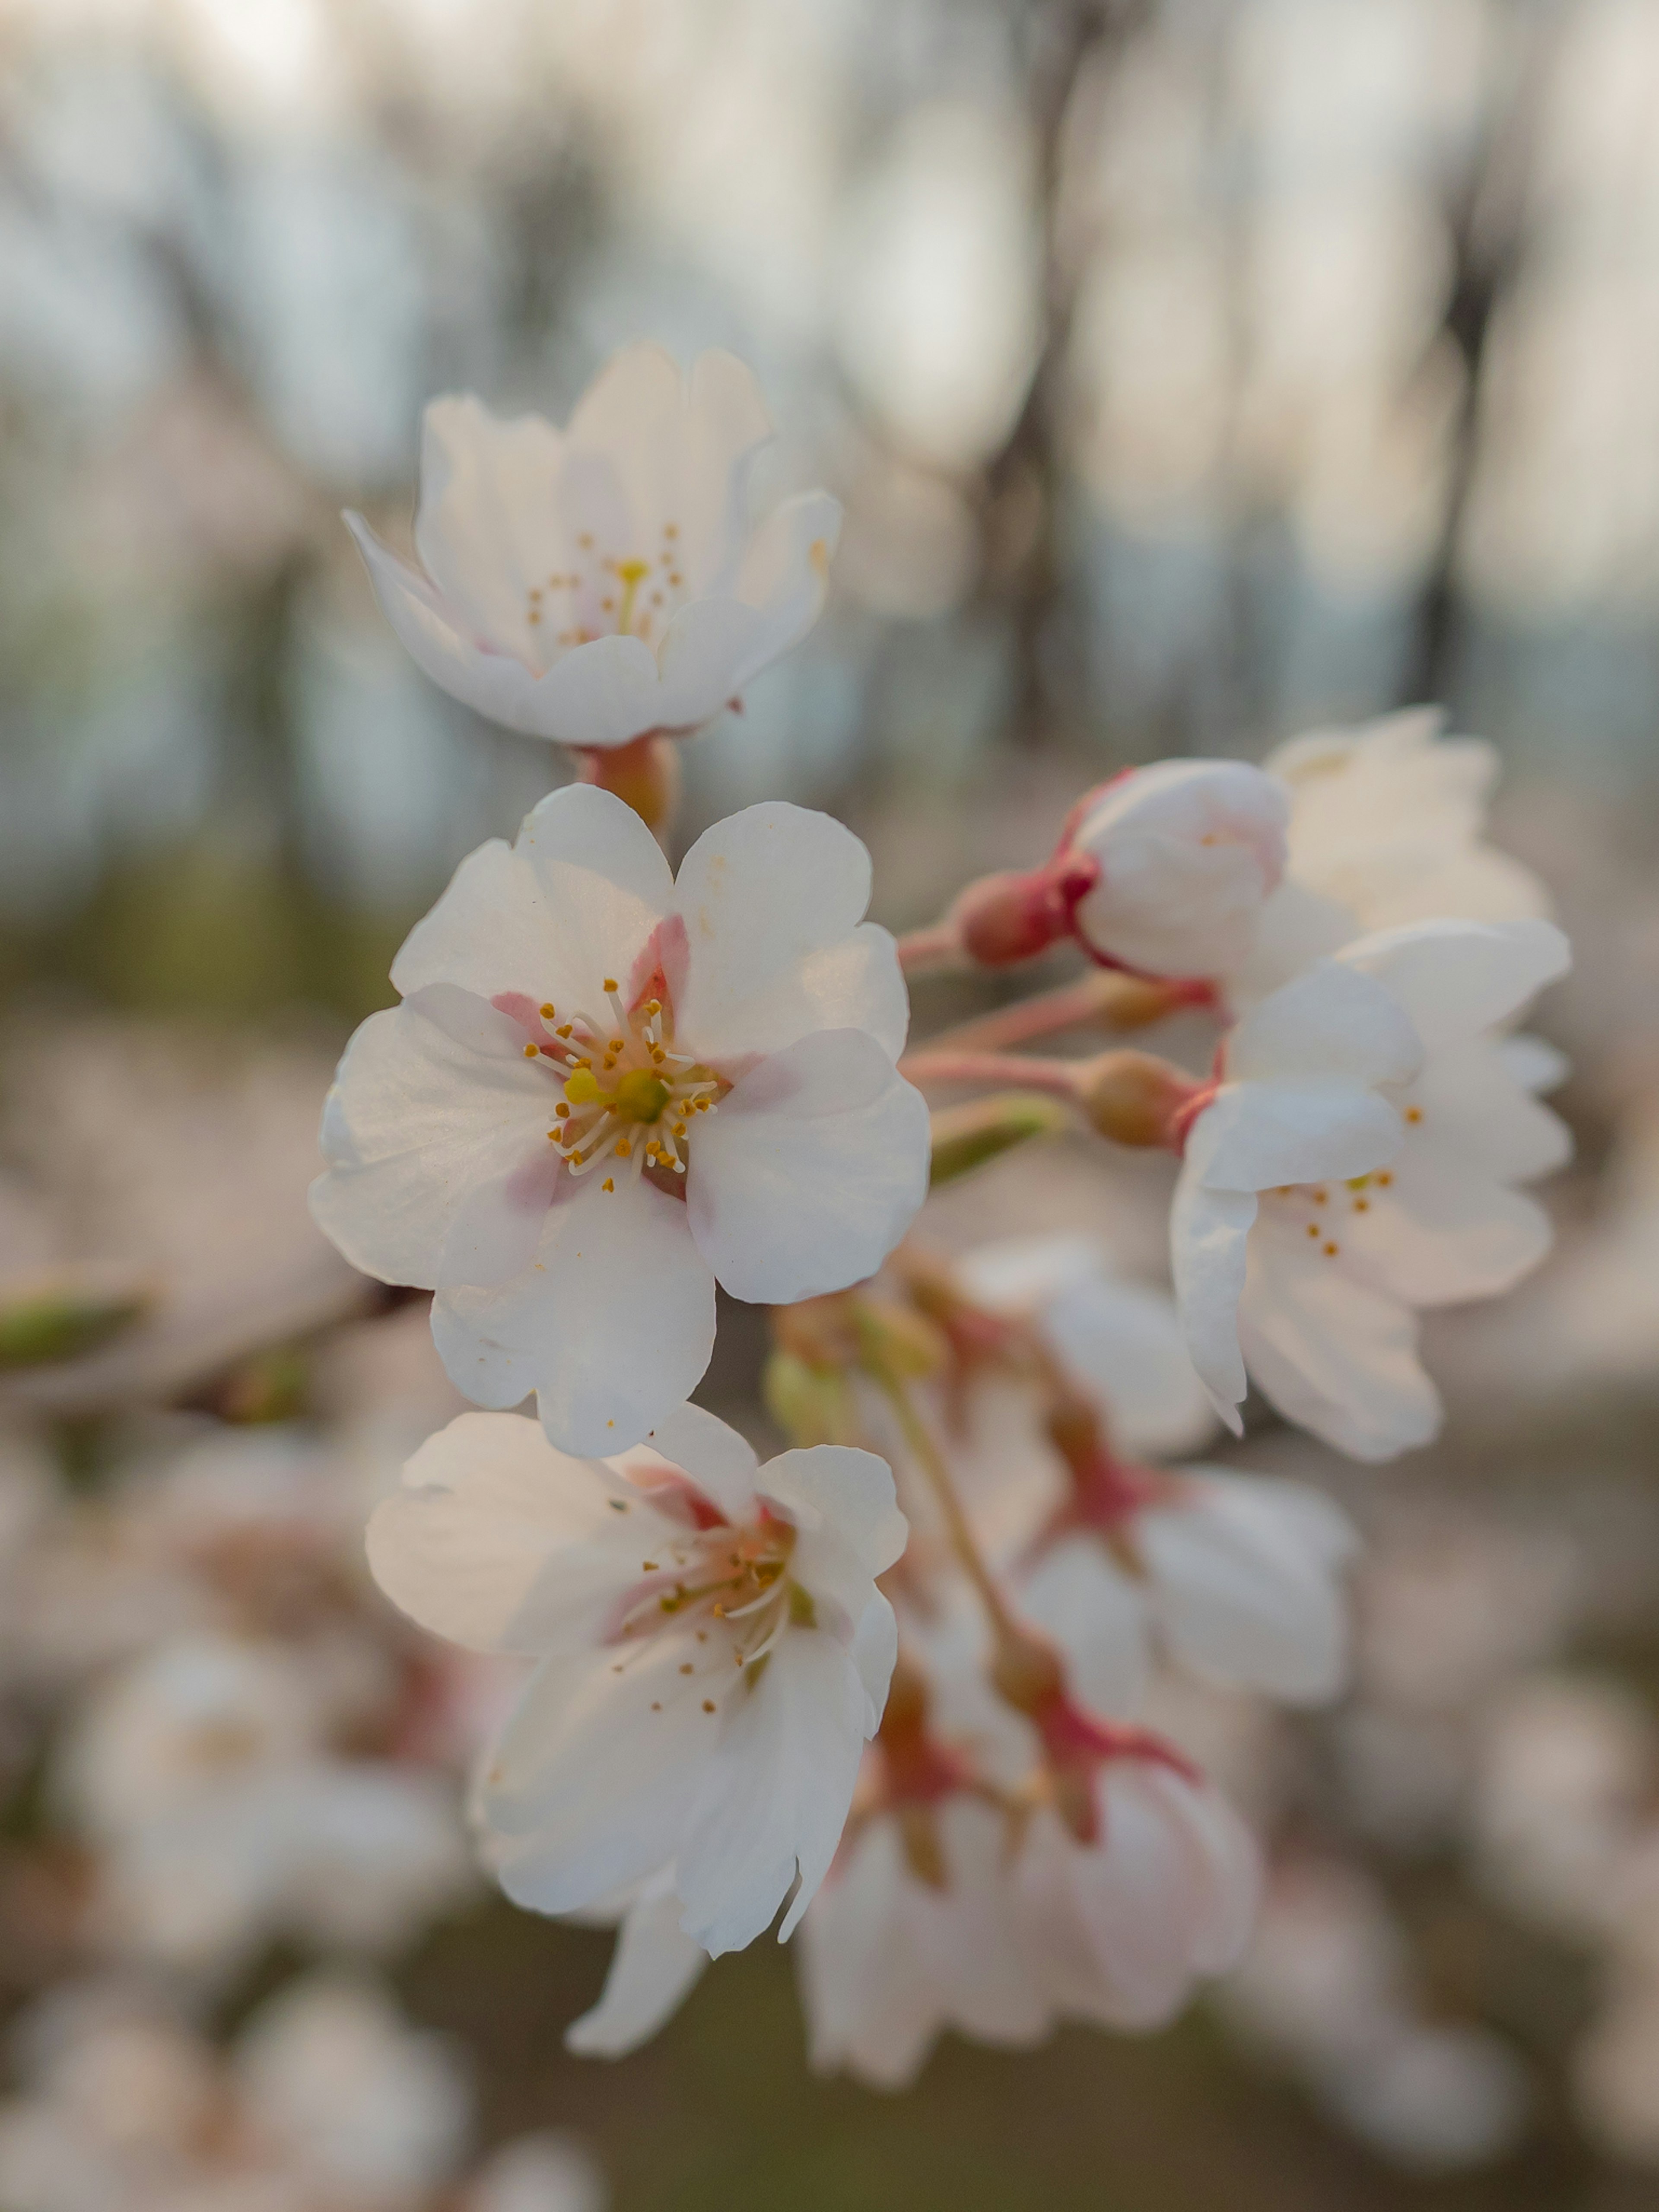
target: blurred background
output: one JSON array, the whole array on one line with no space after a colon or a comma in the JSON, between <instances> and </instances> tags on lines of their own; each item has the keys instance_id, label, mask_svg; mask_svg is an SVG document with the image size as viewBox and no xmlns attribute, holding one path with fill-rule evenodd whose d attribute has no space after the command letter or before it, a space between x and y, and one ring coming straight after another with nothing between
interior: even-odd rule
<instances>
[{"instance_id":1,"label":"blurred background","mask_svg":"<svg viewBox=\"0 0 1659 2212\"><path fill-rule=\"evenodd\" d=\"M183 2203L154 2179L202 2117L282 2149L301 2212L700 2208L1442 2208L1659 2206L1659 8L1622 0L0 0L0 1998L15 2021L0 2151L6 2212ZM417 1309L374 1301L312 1232L303 1208L321 1089L351 1021L387 1000L390 954L463 854L569 773L557 750L483 726L420 678L385 629L337 514L347 504L407 544L421 406L446 389L560 418L610 353L640 336L750 360L780 426L770 486L829 485L848 509L829 611L806 643L688 748L682 834L763 795L829 807L872 844L882 920L924 922L970 873L1038 858L1085 781L1169 752L1261 754L1292 732L1433 698L1504 755L1498 834L1552 884L1580 957L1545 1025L1574 1060L1558 1255L1524 1294L1431 1337L1454 1416L1441 1447L1364 1478L1264 1424L1240 1458L1332 1484L1367 1525L1355 1696L1310 1723L1189 1696L1187 1724L1276 1843L1264 1936L1236 1987L1152 2043L1071 2034L1030 2057L947 2047L904 2100L807 2076L787 1958L766 1943L711 1974L659 2045L613 2069L565 2058L559 2033L599 1986L608 1939L515 1915L468 1877L454 1781L501 1688L401 1630L364 1582L361 1520L403 1451L452 1410ZM1133 1261L1149 1258L1147 1186L1083 1150L975 1183L964 1230L1091 1216ZM748 1425L759 1335L735 1316L709 1390ZM921 989L921 1026L967 1009L965 986ZM376 2116L375 2165L328 2099ZM91 2181L51 2183L76 2143Z\"/></svg>"}]
</instances>

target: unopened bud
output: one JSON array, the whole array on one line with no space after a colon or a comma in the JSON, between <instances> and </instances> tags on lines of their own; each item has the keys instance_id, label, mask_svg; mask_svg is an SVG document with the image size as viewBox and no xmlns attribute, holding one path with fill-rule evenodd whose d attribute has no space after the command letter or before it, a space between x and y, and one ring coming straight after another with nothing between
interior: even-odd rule
<instances>
[{"instance_id":1,"label":"unopened bud","mask_svg":"<svg viewBox=\"0 0 1659 2212\"><path fill-rule=\"evenodd\" d=\"M1073 915L1077 903L1094 883L1097 868L1090 855L1063 852L1038 869L994 874L966 887L951 911L963 951L979 965L996 968L1030 959L1073 933Z\"/></svg>"},{"instance_id":2,"label":"unopened bud","mask_svg":"<svg viewBox=\"0 0 1659 2212\"><path fill-rule=\"evenodd\" d=\"M1030 1139L1059 1133L1074 1126L1072 1115L1062 1100L1039 1093L1019 1091L996 1094L933 1113L931 1182L934 1188L968 1173Z\"/></svg>"},{"instance_id":3,"label":"unopened bud","mask_svg":"<svg viewBox=\"0 0 1659 2212\"><path fill-rule=\"evenodd\" d=\"M1065 1668L1057 1650L1040 1635L1010 1620L998 1624L989 1675L995 1692L1008 1704L1041 1726L1046 1715L1066 1699Z\"/></svg>"},{"instance_id":4,"label":"unopened bud","mask_svg":"<svg viewBox=\"0 0 1659 2212\"><path fill-rule=\"evenodd\" d=\"M151 1302L149 1291L130 1283L103 1283L90 1277L73 1278L15 1290L0 1304L0 1371L70 1359L94 1352L143 1317Z\"/></svg>"},{"instance_id":5,"label":"unopened bud","mask_svg":"<svg viewBox=\"0 0 1659 2212\"><path fill-rule=\"evenodd\" d=\"M1109 1053L1077 1065L1078 1103L1094 1127L1111 1140L1123 1146L1179 1150L1193 1103L1206 1088L1172 1064L1152 1054L1131 1050Z\"/></svg>"},{"instance_id":6,"label":"unopened bud","mask_svg":"<svg viewBox=\"0 0 1659 2212\"><path fill-rule=\"evenodd\" d=\"M659 838L670 824L678 801L681 781L681 763L678 741L655 732L647 732L617 747L582 749L578 754L578 781L608 791L623 800Z\"/></svg>"}]
</instances>

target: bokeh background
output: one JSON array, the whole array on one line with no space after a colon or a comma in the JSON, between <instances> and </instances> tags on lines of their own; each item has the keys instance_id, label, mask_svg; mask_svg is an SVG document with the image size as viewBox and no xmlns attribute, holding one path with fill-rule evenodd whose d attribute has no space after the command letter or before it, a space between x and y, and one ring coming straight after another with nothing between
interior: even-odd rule
<instances>
[{"instance_id":1,"label":"bokeh background","mask_svg":"<svg viewBox=\"0 0 1659 2212\"><path fill-rule=\"evenodd\" d=\"M613 2069L568 2060L559 2033L599 1985L607 1941L488 1902L429 1844L387 1927L328 1928L299 1874L187 1961L188 2016L225 2045L307 1960L373 1954L408 2020L439 2033L473 2118L403 2204L526 2130L577 2130L623 2212L775 2203L811 2208L1632 2208L1659 2204L1659 7L1628 0L0 0L0 1420L5 1437L0 1519L0 1994L16 2017L12 2092L48 2104L88 1980L151 1955L192 1857L180 1844L115 1933L106 1890L153 1808L105 1804L74 1746L184 1629L304 1653L312 1731L331 1754L453 1778L479 1684L442 1681L360 1583L356 1532L384 1468L449 1409L416 1310L374 1305L304 1217L318 1098L350 1022L389 999L389 956L461 855L569 772L556 750L483 726L422 680L387 635L337 515L349 504L406 543L421 405L444 389L561 416L604 359L635 337L735 349L759 371L780 428L771 485L829 484L848 509L830 610L809 641L687 750L684 836L763 795L829 807L870 840L882 920L921 923L973 872L1038 858L1084 781L1167 752L1261 754L1294 732L1436 699L1504 755L1498 834L1552 883L1581 964L1544 1019L1575 1069L1559 1100L1578 1138L1551 1267L1502 1310L1447 1318L1431 1345L1453 1413L1443 1445L1362 1479L1263 1421L1240 1456L1332 1484L1366 1524L1355 1695L1334 1715L1294 1725L1212 1699L1187 1722L1274 1838L1279 1876L1255 1965L1170 2036L1144 2045L1077 2033L1018 2059L948 2046L904 2100L807 2077L787 1958L767 1944L713 1972L659 2045ZM1088 1216L1136 1262L1150 1259L1146 1186L1084 1147L974 1186L972 1227ZM750 1426L758 1330L732 1314L710 1392ZM921 1025L967 1008L965 986L922 988ZM1411 2027L1378 2057L1377 2014Z\"/></svg>"}]
</instances>

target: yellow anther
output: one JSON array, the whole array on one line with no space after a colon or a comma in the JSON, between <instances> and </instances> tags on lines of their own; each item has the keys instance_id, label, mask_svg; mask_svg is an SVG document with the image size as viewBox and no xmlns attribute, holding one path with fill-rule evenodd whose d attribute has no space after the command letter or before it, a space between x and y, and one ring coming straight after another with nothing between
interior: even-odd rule
<instances>
[{"instance_id":1,"label":"yellow anther","mask_svg":"<svg viewBox=\"0 0 1659 2212\"><path fill-rule=\"evenodd\" d=\"M632 1149L630 1142L625 1139L618 1141L614 1148L614 1156L619 1158L627 1158L630 1156Z\"/></svg>"},{"instance_id":2,"label":"yellow anther","mask_svg":"<svg viewBox=\"0 0 1659 2212\"><path fill-rule=\"evenodd\" d=\"M532 1042L526 1042L523 1048L524 1055L528 1058L534 1058L538 1056L538 1047Z\"/></svg>"},{"instance_id":3,"label":"yellow anther","mask_svg":"<svg viewBox=\"0 0 1659 2212\"><path fill-rule=\"evenodd\" d=\"M607 1176L601 1188L605 1191L614 1193L615 1188L614 1179Z\"/></svg>"},{"instance_id":4,"label":"yellow anther","mask_svg":"<svg viewBox=\"0 0 1659 2212\"><path fill-rule=\"evenodd\" d=\"M617 978L608 977L604 980L602 988L605 993L609 994L618 990L619 987Z\"/></svg>"},{"instance_id":5,"label":"yellow anther","mask_svg":"<svg viewBox=\"0 0 1659 2212\"><path fill-rule=\"evenodd\" d=\"M612 1054L621 1054L624 1048L624 1040L621 1038L614 1038L607 1042L606 1050Z\"/></svg>"},{"instance_id":6,"label":"yellow anther","mask_svg":"<svg viewBox=\"0 0 1659 2212\"><path fill-rule=\"evenodd\" d=\"M645 1012L648 1017L655 1017L661 1010L661 1001L654 998L647 1003Z\"/></svg>"},{"instance_id":7,"label":"yellow anther","mask_svg":"<svg viewBox=\"0 0 1659 2212\"><path fill-rule=\"evenodd\" d=\"M1337 1256L1340 1247L1334 1242L1327 1242L1322 1248L1325 1256Z\"/></svg>"},{"instance_id":8,"label":"yellow anther","mask_svg":"<svg viewBox=\"0 0 1659 2212\"><path fill-rule=\"evenodd\" d=\"M1307 1226L1306 1234L1310 1238L1317 1239L1320 1234L1317 1224L1310 1224Z\"/></svg>"},{"instance_id":9,"label":"yellow anther","mask_svg":"<svg viewBox=\"0 0 1659 2212\"><path fill-rule=\"evenodd\" d=\"M1405 1118L1407 1122L1414 1125L1419 1123L1423 1118L1422 1109L1415 1105L1406 1109Z\"/></svg>"},{"instance_id":10,"label":"yellow anther","mask_svg":"<svg viewBox=\"0 0 1659 2212\"><path fill-rule=\"evenodd\" d=\"M540 1018L545 1021L553 1021L556 1012L556 1008L552 1002L546 1002L541 1006L539 1011Z\"/></svg>"},{"instance_id":11,"label":"yellow anther","mask_svg":"<svg viewBox=\"0 0 1659 2212\"><path fill-rule=\"evenodd\" d=\"M561 1101L555 1108L556 1117L562 1119L568 1117L571 1109L568 1103Z\"/></svg>"},{"instance_id":12,"label":"yellow anther","mask_svg":"<svg viewBox=\"0 0 1659 2212\"><path fill-rule=\"evenodd\" d=\"M566 1023L558 1027L556 1033L562 1038L569 1038L574 1032L574 1023Z\"/></svg>"}]
</instances>

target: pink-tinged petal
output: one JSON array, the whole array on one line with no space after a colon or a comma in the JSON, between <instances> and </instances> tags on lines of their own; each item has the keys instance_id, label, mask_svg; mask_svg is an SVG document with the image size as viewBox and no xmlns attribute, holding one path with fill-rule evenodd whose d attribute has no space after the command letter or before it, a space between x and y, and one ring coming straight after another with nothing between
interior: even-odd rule
<instances>
[{"instance_id":1,"label":"pink-tinged petal","mask_svg":"<svg viewBox=\"0 0 1659 2212\"><path fill-rule=\"evenodd\" d=\"M542 650L528 617L534 605L529 593L545 586L550 572L564 567L565 538L554 495L564 455L559 431L535 414L501 420L471 394L441 398L428 404L423 418L419 506L415 534L420 560L465 634L514 654L531 670L541 665Z\"/></svg>"},{"instance_id":2,"label":"pink-tinged petal","mask_svg":"<svg viewBox=\"0 0 1659 2212\"><path fill-rule=\"evenodd\" d=\"M642 1181L623 1177L606 1192L596 1173L578 1182L566 1177L559 1200L549 1212L538 1258L523 1275L498 1290L446 1290L434 1303L433 1329L439 1352L455 1386L479 1404L510 1408L535 1390L546 1433L561 1449L580 1455L606 1456L637 1444L687 1396L706 1369L714 1342L714 1306L713 1279L690 1234L684 1205Z\"/></svg>"},{"instance_id":3,"label":"pink-tinged petal","mask_svg":"<svg viewBox=\"0 0 1659 2212\"><path fill-rule=\"evenodd\" d=\"M1425 1048L1408 1014L1382 982L1345 963L1346 955L1322 962L1264 999L1231 1033L1226 1042L1225 1073L1230 1082L1297 1083L1328 1081L1363 1088L1408 1082L1421 1066Z\"/></svg>"},{"instance_id":4,"label":"pink-tinged petal","mask_svg":"<svg viewBox=\"0 0 1659 2212\"><path fill-rule=\"evenodd\" d=\"M752 1447L734 1430L704 1408L687 1403L680 1406L654 1425L647 1442L655 1452L684 1472L729 1521L738 1525L754 1516L758 1459Z\"/></svg>"},{"instance_id":5,"label":"pink-tinged petal","mask_svg":"<svg viewBox=\"0 0 1659 2212\"><path fill-rule=\"evenodd\" d=\"M1377 1286L1415 1308L1434 1307L1497 1294L1512 1287L1543 1259L1553 1238L1549 1216L1533 1200L1487 1177L1474 1163L1420 1139L1407 1145L1395 1164L1387 1193L1372 1190L1365 1213L1350 1212L1340 1225L1344 1255Z\"/></svg>"},{"instance_id":6,"label":"pink-tinged petal","mask_svg":"<svg viewBox=\"0 0 1659 2212\"><path fill-rule=\"evenodd\" d=\"M1216 1410L1235 1433L1243 1433L1238 1409L1249 1388L1238 1340L1237 1310L1246 1278L1249 1240L1259 1208L1255 1193L1213 1191L1203 1182L1211 1149L1208 1111L1194 1122L1173 1198L1170 1218L1171 1260L1176 1296L1188 1352Z\"/></svg>"},{"instance_id":7,"label":"pink-tinged petal","mask_svg":"<svg viewBox=\"0 0 1659 2212\"><path fill-rule=\"evenodd\" d=\"M1182 1501L1141 1516L1137 1535L1152 1575L1160 1623L1176 1652L1200 1672L1290 1703L1320 1703L1338 1694L1348 1664L1347 1608L1335 1568L1358 1541L1351 1525L1330 1502L1299 1485L1187 1471Z\"/></svg>"},{"instance_id":8,"label":"pink-tinged petal","mask_svg":"<svg viewBox=\"0 0 1659 2212\"><path fill-rule=\"evenodd\" d=\"M1295 1237L1262 1237L1252 1251L1249 1279L1239 1307L1240 1338L1251 1375L1282 1414L1352 1456L1375 1463L1428 1442L1437 1433L1443 1415L1438 1396L1418 1360L1416 1316L1401 1301L1360 1281L1344 1267L1304 1249Z\"/></svg>"},{"instance_id":9,"label":"pink-tinged petal","mask_svg":"<svg viewBox=\"0 0 1659 2212\"><path fill-rule=\"evenodd\" d=\"M930 1121L921 1096L898 1076L880 1043L861 1030L839 1030L810 1035L763 1061L699 1124L688 1178L688 1212L697 1245L719 1279L733 1296L757 1303L783 1304L845 1287L873 1273L902 1237L926 1195L931 1157Z\"/></svg>"},{"instance_id":10,"label":"pink-tinged petal","mask_svg":"<svg viewBox=\"0 0 1659 2212\"><path fill-rule=\"evenodd\" d=\"M642 1559L677 1534L647 1500L598 1462L571 1458L554 1449L536 1420L508 1413L468 1413L428 1439L405 1465L399 1489L380 1503L368 1522L369 1567L386 1595L423 1627L474 1650L538 1655L586 1650L601 1640L620 1598L639 1582Z\"/></svg>"},{"instance_id":11,"label":"pink-tinged petal","mask_svg":"<svg viewBox=\"0 0 1659 2212\"><path fill-rule=\"evenodd\" d=\"M585 1657L546 1661L532 1675L484 1768L477 1795L478 1814L490 1842L490 1859L509 1898L532 1909L556 1914L577 1911L651 1875L674 1856L685 1818L717 1756L725 1727L720 1714L705 1712L705 1683L679 1672L688 1639L660 1635L632 1647L606 1647Z\"/></svg>"},{"instance_id":12,"label":"pink-tinged petal","mask_svg":"<svg viewBox=\"0 0 1659 2212\"><path fill-rule=\"evenodd\" d=\"M683 1925L712 1955L742 1948L766 1929L799 1876L799 1887L780 1936L791 1934L828 1870L846 1820L865 1739L866 1692L845 1650L832 1637L812 1630L792 1629L779 1640L757 1680L740 1691L714 1758L700 1777L678 1850L677 1879L684 1909Z\"/></svg>"},{"instance_id":13,"label":"pink-tinged petal","mask_svg":"<svg viewBox=\"0 0 1659 2212\"><path fill-rule=\"evenodd\" d=\"M720 1062L779 1048L816 1029L867 1029L896 1057L908 1026L908 1000L892 941L884 931L860 922L871 894L871 863L867 849L851 832L826 815L775 801L750 807L715 825L697 840L681 865L674 897L687 932L690 975L680 1019L702 1055Z\"/></svg>"},{"instance_id":14,"label":"pink-tinged petal","mask_svg":"<svg viewBox=\"0 0 1659 2212\"><path fill-rule=\"evenodd\" d=\"M352 1264L383 1280L433 1289L441 1281L448 1241L475 1204L479 1224L495 1203L479 1194L520 1176L538 1145L544 1150L552 1090L542 1068L526 1060L518 1027L483 1000L450 984L429 987L362 1024L349 1045L325 1109L321 1142L329 1169L311 1188L313 1217ZM514 1187L530 1203L522 1182Z\"/></svg>"},{"instance_id":15,"label":"pink-tinged petal","mask_svg":"<svg viewBox=\"0 0 1659 2212\"><path fill-rule=\"evenodd\" d=\"M650 1881L623 1918L600 1999L566 2030L565 2048L580 2055L612 2058L625 2056L651 2039L677 2011L708 1964L706 1952L680 1929L681 1904L672 1885L672 1868L665 1877Z\"/></svg>"},{"instance_id":16,"label":"pink-tinged petal","mask_svg":"<svg viewBox=\"0 0 1659 2212\"><path fill-rule=\"evenodd\" d=\"M544 1130L537 1129L507 1171L479 1182L454 1211L440 1261L439 1280L446 1285L496 1286L514 1279L531 1265L539 1247L548 1210L553 1202L563 1168L562 1157Z\"/></svg>"},{"instance_id":17,"label":"pink-tinged petal","mask_svg":"<svg viewBox=\"0 0 1659 2212\"><path fill-rule=\"evenodd\" d=\"M1571 951L1561 930L1545 920L1532 918L1492 924L1442 920L1414 923L1367 937L1343 949L1340 963L1376 979L1405 1009L1428 1050L1455 1045L1509 1018L1546 985L1568 972Z\"/></svg>"}]
</instances>

